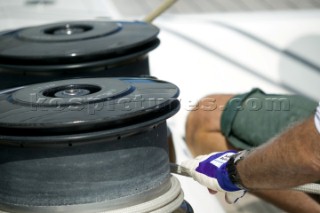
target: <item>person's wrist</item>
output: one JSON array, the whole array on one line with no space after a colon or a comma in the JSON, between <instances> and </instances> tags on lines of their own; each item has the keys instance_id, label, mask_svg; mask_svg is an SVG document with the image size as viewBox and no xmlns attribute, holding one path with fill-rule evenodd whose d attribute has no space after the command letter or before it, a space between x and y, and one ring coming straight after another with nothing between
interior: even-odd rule
<instances>
[{"instance_id":1,"label":"person's wrist","mask_svg":"<svg viewBox=\"0 0 320 213\"><path fill-rule=\"evenodd\" d=\"M237 165L253 150L243 150L232 156L226 164L226 167L230 181L240 189L244 190L248 190L243 183L237 168Z\"/></svg>"},{"instance_id":2,"label":"person's wrist","mask_svg":"<svg viewBox=\"0 0 320 213\"><path fill-rule=\"evenodd\" d=\"M232 192L241 190L241 188L231 180L227 167L229 160L228 162L224 164L219 168L219 172L218 172L216 177L219 184L222 189L229 192Z\"/></svg>"}]
</instances>

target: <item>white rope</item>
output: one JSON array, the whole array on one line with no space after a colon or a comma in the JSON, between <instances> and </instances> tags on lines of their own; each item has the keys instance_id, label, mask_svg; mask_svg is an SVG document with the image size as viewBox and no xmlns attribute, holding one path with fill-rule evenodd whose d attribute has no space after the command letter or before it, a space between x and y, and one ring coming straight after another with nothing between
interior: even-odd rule
<instances>
[{"instance_id":1,"label":"white rope","mask_svg":"<svg viewBox=\"0 0 320 213\"><path fill-rule=\"evenodd\" d=\"M316 194L320 195L320 184L312 183L311 184L307 184L292 188L294 190L300 191L308 193Z\"/></svg>"},{"instance_id":2,"label":"white rope","mask_svg":"<svg viewBox=\"0 0 320 213\"><path fill-rule=\"evenodd\" d=\"M144 21L150 23L159 16L172 6L177 0L164 0L162 3L149 14L144 18Z\"/></svg>"},{"instance_id":3,"label":"white rope","mask_svg":"<svg viewBox=\"0 0 320 213\"><path fill-rule=\"evenodd\" d=\"M170 179L171 186L168 191L156 198L152 200L145 202L143 202L134 206L124 208L115 210L100 212L101 213L164 213L173 212L180 207L184 200L184 195L179 182L177 178L173 176ZM9 213L2 210L0 210L0 213Z\"/></svg>"},{"instance_id":4,"label":"white rope","mask_svg":"<svg viewBox=\"0 0 320 213\"><path fill-rule=\"evenodd\" d=\"M179 196L174 200L170 203L165 206L161 207L161 208L154 211L151 212L153 213L164 213L173 212L179 208L184 200L184 194L182 190L181 189Z\"/></svg>"},{"instance_id":5,"label":"white rope","mask_svg":"<svg viewBox=\"0 0 320 213\"><path fill-rule=\"evenodd\" d=\"M126 208L109 211L101 212L102 213L150 213L148 212L157 213L163 213L172 212L180 207L184 199L184 196L179 182L176 177L172 176L170 182L171 180L171 186L169 190L167 192L153 200L149 201L130 207L126 207Z\"/></svg>"}]
</instances>

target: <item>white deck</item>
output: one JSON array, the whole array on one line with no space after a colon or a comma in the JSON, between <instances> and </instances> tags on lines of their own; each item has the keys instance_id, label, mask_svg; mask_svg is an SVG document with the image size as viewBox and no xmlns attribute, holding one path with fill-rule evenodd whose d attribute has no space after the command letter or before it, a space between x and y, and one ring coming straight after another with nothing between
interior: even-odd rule
<instances>
[{"instance_id":1,"label":"white deck","mask_svg":"<svg viewBox=\"0 0 320 213\"><path fill-rule=\"evenodd\" d=\"M282 52L297 40L313 35L320 35L320 11L309 12L265 13L224 15L168 16L161 18L154 23L162 29L160 36L162 42L160 47L150 54L152 74L158 78L170 81L178 85L181 90L180 96L182 105L180 112L169 121L169 125L173 131L175 143L178 151L178 162L188 157L188 151L183 141L185 120L189 110L203 96L213 93L239 93L258 87L269 93L299 93L320 101L320 70L315 70L300 62L293 59ZM208 200L208 194L197 189L188 190L193 186L189 181L183 180L184 189L192 205L200 204L201 211L195 212L217 212L215 203ZM282 212L254 198L250 197L235 206L225 206L225 212ZM259 39L258 41L234 29L242 30ZM295 53L307 58L303 51ZM220 25L218 23L229 24L232 28ZM320 41L314 44L319 50ZM315 61L316 65L319 66L319 61ZM310 61L316 57L311 56ZM282 72L287 73L285 77Z\"/></svg>"}]
</instances>

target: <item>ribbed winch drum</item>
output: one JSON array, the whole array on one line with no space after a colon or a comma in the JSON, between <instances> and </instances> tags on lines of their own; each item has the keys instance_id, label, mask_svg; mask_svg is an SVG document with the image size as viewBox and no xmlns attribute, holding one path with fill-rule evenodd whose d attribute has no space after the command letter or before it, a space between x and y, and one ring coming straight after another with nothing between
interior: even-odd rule
<instances>
[{"instance_id":1,"label":"ribbed winch drum","mask_svg":"<svg viewBox=\"0 0 320 213\"><path fill-rule=\"evenodd\" d=\"M143 22L98 21L69 21L25 28L14 30L8 32L0 33L0 89L5 89L35 83L39 83L47 81L67 79L74 77L136 77L150 74L147 54L158 46L160 42L157 36L160 30L153 25Z\"/></svg>"},{"instance_id":2,"label":"ribbed winch drum","mask_svg":"<svg viewBox=\"0 0 320 213\"><path fill-rule=\"evenodd\" d=\"M166 133L167 129L166 120L177 112L180 106L177 99L179 91L177 87L171 83L149 78L81 78L75 79L49 82L1 91L0 99L0 211L7 212L99 212L115 210L119 208L125 208L158 199L171 190L178 183L170 177L167 138ZM179 188L175 196L182 196Z\"/></svg>"}]
</instances>

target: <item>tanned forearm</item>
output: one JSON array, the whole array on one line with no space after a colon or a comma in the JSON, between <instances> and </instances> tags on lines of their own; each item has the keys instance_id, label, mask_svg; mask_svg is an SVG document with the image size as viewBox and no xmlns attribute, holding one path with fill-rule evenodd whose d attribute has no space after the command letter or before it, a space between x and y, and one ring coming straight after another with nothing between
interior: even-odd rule
<instances>
[{"instance_id":1,"label":"tanned forearm","mask_svg":"<svg viewBox=\"0 0 320 213\"><path fill-rule=\"evenodd\" d=\"M289 129L289 130L250 153L247 157L238 163L237 168L239 174L243 185L249 189L284 189L307 183L311 183L320 180L320 135L315 127L313 118L311 118Z\"/></svg>"}]
</instances>

